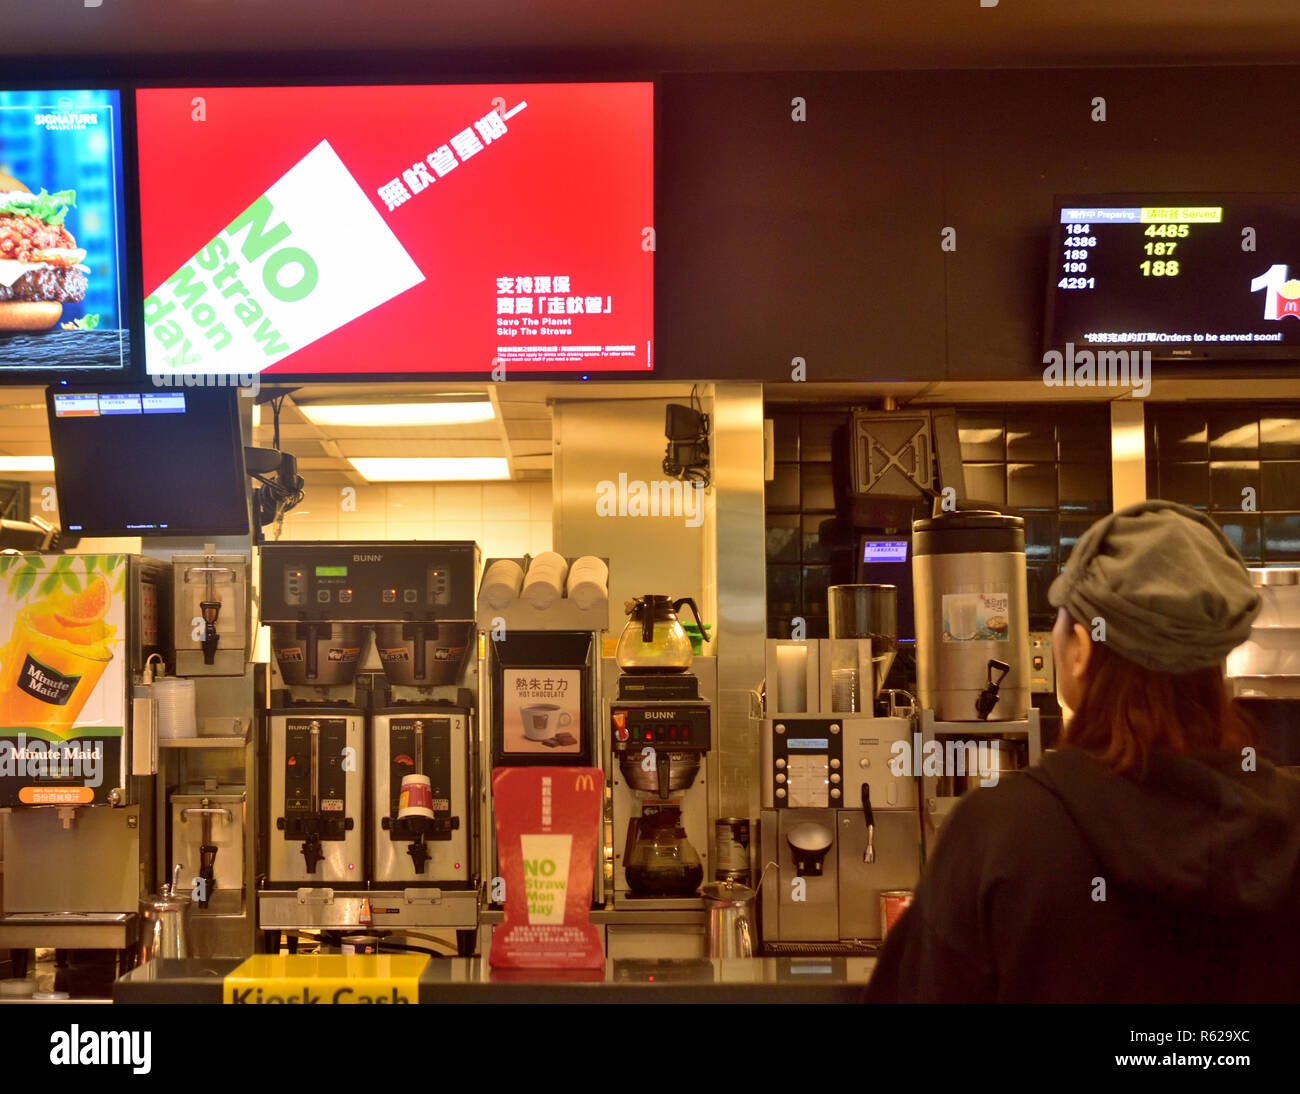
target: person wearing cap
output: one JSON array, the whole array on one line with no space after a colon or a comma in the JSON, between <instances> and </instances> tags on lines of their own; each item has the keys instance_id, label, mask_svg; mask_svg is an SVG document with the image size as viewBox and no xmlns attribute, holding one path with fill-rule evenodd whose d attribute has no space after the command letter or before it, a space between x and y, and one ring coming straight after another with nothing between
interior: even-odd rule
<instances>
[{"instance_id":1,"label":"person wearing cap","mask_svg":"<svg viewBox=\"0 0 1300 1094\"><path fill-rule=\"evenodd\" d=\"M1228 652L1245 640L1261 605L1242 560L1217 525L1199 512L1156 499L1131 505L1095 523L1079 540L1048 596L1058 615L1052 638L1057 690L1067 714L1061 741L1038 764L964 796L946 819L911 904L889 934L865 996L867 1002L1300 1002L1300 782L1256 753L1251 728L1232 704L1222 669Z\"/></svg>"}]
</instances>

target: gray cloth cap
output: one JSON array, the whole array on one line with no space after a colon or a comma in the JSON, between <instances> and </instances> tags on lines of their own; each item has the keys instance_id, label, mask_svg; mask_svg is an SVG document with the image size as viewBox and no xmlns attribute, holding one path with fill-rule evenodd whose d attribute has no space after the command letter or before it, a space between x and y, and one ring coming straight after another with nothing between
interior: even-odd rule
<instances>
[{"instance_id":1,"label":"gray cloth cap","mask_svg":"<svg viewBox=\"0 0 1300 1094\"><path fill-rule=\"evenodd\" d=\"M1148 669L1180 675L1221 663L1230 651L1248 638L1253 620L1260 610L1261 597L1251 584L1243 560L1219 527L1203 514L1169 501L1149 500L1126 507L1094 523L1078 540L1063 571L1050 586L1049 601L1053 607L1064 607L1075 620L1090 629L1098 616L1105 621L1104 642L1116 653Z\"/></svg>"}]
</instances>

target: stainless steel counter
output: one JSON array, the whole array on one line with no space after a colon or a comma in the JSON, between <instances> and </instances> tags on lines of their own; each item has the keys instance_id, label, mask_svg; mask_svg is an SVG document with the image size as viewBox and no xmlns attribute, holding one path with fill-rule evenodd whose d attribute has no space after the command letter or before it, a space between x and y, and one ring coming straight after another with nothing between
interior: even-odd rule
<instances>
[{"instance_id":1,"label":"stainless steel counter","mask_svg":"<svg viewBox=\"0 0 1300 1094\"><path fill-rule=\"evenodd\" d=\"M432 958L419 981L419 1001L423 1004L456 1003L608 1003L846 1003L859 1002L875 964L875 958L839 957L672 960L608 960L603 971L491 970L484 956L468 958ZM186 959L150 962L119 979L114 986L114 1003L220 1003L223 979L240 963L238 959Z\"/></svg>"}]
</instances>

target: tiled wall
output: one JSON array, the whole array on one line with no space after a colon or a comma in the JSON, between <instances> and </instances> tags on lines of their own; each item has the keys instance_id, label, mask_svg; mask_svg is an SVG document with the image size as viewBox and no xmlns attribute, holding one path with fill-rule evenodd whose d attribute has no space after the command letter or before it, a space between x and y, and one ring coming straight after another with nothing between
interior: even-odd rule
<instances>
[{"instance_id":1,"label":"tiled wall","mask_svg":"<svg viewBox=\"0 0 1300 1094\"><path fill-rule=\"evenodd\" d=\"M552 548L552 483L548 482L504 483L395 484L357 487L353 499L345 499L341 487L307 487L305 500L286 517L280 538L317 540L362 539L471 539L479 543L484 558L533 554ZM53 520L58 514L41 513L42 488L53 483L33 482L30 489L32 511Z\"/></svg>"},{"instance_id":2,"label":"tiled wall","mask_svg":"<svg viewBox=\"0 0 1300 1094\"><path fill-rule=\"evenodd\" d=\"M308 487L305 500L285 517L282 539L464 539L478 541L484 557L516 556L552 548L552 484L547 481L520 483L391 484L356 488L354 497L345 496L341 487Z\"/></svg>"},{"instance_id":3,"label":"tiled wall","mask_svg":"<svg viewBox=\"0 0 1300 1094\"><path fill-rule=\"evenodd\" d=\"M1025 518L1031 627L1049 627L1055 615L1046 600L1047 588L1082 530L1111 509L1110 429L1107 405L1037 405L1030 407L958 407L958 420L967 493L972 506L981 501L1013 509ZM826 589L829 584L854 580L855 537L836 513L843 511L847 486L842 450L835 434L848 423L848 412L774 407L767 411L774 422L775 479L766 485L768 632L771 637L789 637L792 616L807 620L807 637L826 637Z\"/></svg>"},{"instance_id":4,"label":"tiled wall","mask_svg":"<svg viewBox=\"0 0 1300 1094\"><path fill-rule=\"evenodd\" d=\"M1056 613L1047 602L1047 590L1083 530L1112 509L1111 456L1109 407L1105 404L1037 405L1012 408L958 408L958 421L966 490L971 507L982 501L1009 508L1024 517L1030 628L1050 628Z\"/></svg>"},{"instance_id":5,"label":"tiled wall","mask_svg":"<svg viewBox=\"0 0 1300 1094\"><path fill-rule=\"evenodd\" d=\"M1147 493L1206 511L1217 521L1250 565L1300 562L1300 403L1259 406L1212 404L1154 404L1146 407ZM1253 491L1253 511L1242 507L1252 500L1247 490Z\"/></svg>"},{"instance_id":6,"label":"tiled wall","mask_svg":"<svg viewBox=\"0 0 1300 1094\"><path fill-rule=\"evenodd\" d=\"M852 580L854 550L850 536L830 534L837 522L837 498L842 497L845 487L837 484L845 472L835 433L849 421L846 412L772 409L767 412L774 422L775 478L766 484L766 531L768 636L790 638L792 617L801 617L806 621L808 638L828 637L826 590L830 584Z\"/></svg>"}]
</instances>

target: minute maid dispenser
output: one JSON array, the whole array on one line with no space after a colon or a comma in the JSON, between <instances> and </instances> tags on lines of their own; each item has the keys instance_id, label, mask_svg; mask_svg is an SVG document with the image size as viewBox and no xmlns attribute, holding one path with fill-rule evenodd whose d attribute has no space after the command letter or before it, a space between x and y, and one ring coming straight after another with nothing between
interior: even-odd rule
<instances>
[{"instance_id":1,"label":"minute maid dispenser","mask_svg":"<svg viewBox=\"0 0 1300 1094\"><path fill-rule=\"evenodd\" d=\"M134 944L140 897L153 887L156 746L146 704L132 703L132 690L150 654L164 655L170 644L169 570L164 564L134 555L0 555L0 817L4 862L0 949L46 947L125 951Z\"/></svg>"}]
</instances>

